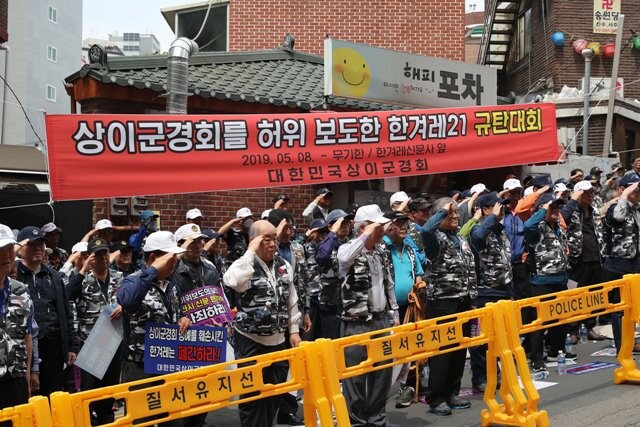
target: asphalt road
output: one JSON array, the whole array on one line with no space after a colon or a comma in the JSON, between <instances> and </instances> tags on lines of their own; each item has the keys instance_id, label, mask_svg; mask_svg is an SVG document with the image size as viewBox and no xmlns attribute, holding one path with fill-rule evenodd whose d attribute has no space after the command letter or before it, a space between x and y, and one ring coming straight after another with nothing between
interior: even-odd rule
<instances>
[{"instance_id":1,"label":"asphalt road","mask_svg":"<svg viewBox=\"0 0 640 427\"><path fill-rule=\"evenodd\" d=\"M566 427L576 426L589 427L640 426L640 385L629 384L613 385L613 367L579 375L569 374L558 376L554 367L549 367L550 377L544 382L557 383L539 391L541 398L539 409L547 410L552 425ZM472 407L464 410L455 410L452 416L440 417L427 412L428 406L424 403L416 403L407 408L395 409L395 395L389 398L387 407L389 422L403 426L480 426L480 413L486 406L481 395L471 395ZM574 351L579 355L575 366L597 361L604 362L617 363L616 357L598 356L590 356L593 352L605 348L609 342L589 342L576 345ZM239 422L236 406L209 413L206 421L212 426L238 426ZM463 380L463 393L470 393L471 374L467 367Z\"/></svg>"}]
</instances>

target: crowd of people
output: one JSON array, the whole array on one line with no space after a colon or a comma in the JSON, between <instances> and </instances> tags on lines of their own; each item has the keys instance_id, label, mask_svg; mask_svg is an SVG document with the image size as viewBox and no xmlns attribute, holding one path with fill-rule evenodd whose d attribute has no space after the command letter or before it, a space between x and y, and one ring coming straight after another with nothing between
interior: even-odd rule
<instances>
[{"instance_id":1,"label":"crowd of people","mask_svg":"<svg viewBox=\"0 0 640 427\"><path fill-rule=\"evenodd\" d=\"M113 240L114 225L103 218L67 253L59 244L62 230L53 223L14 230L0 223L0 408L26 403L29 396L60 391L86 390L151 377L144 370L145 324L152 322L178 325L181 334L192 326L179 305L180 295L210 284L221 285L236 316L229 327L236 360L298 346L302 340L333 339L386 329L394 325L467 311L501 299L519 299L566 290L568 286L587 286L640 271L640 157L627 173L619 166L604 178L599 168L572 171L569 179L552 182L548 175L525 177L507 176L502 187L491 190L481 183L436 199L422 193L413 198L401 190L390 197L391 211L383 212L378 205L352 205L344 210L333 207L333 192L321 187L302 215L308 223L297 225L285 194L276 194L273 208L256 217L249 207L240 207L234 217L216 231L203 227L204 217L197 207L185 213L185 223L174 232L158 230L158 216L152 211L140 212L140 229L126 240ZM398 408L410 406L417 394L423 394L431 413L443 416L472 405L459 395L467 350L460 350L428 358L428 374L420 367L403 366L397 379L400 385L395 404ZM385 410L393 379L389 368L343 380L342 385L352 426L390 426ZM110 307L112 319L123 318L124 341L101 380L82 370L79 382L73 376L73 362L104 308ZM287 394L239 404L241 426L303 425L295 395ZM533 370L545 369L544 360L555 360L568 338L577 344L577 325L561 325L525 336L523 343ZM470 350L473 390L483 394L487 382L486 346ZM90 404L93 424L113 423L116 404L111 398ZM287 364L275 363L263 370L263 383L284 383L288 370ZM366 348L354 345L345 350L346 365L356 365L367 358ZM620 316L598 319L600 323L611 322L617 347L620 343ZM205 413L182 420L184 426L205 426ZM594 331L595 318L586 324L589 339L599 340L607 338ZM532 321L536 314L524 313L525 321ZM577 359L577 354L566 352L566 359ZM464 334L472 334L471 325L465 325ZM220 249L221 241L227 242L224 255Z\"/></svg>"}]
</instances>

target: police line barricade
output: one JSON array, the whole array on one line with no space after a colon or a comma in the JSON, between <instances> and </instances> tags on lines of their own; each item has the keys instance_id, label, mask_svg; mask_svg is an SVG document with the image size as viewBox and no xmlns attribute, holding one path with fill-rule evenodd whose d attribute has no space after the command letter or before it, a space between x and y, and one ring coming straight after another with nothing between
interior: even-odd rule
<instances>
[{"instance_id":1,"label":"police line barricade","mask_svg":"<svg viewBox=\"0 0 640 427\"><path fill-rule=\"evenodd\" d=\"M322 355L325 383L325 394L329 399L334 409L338 426L349 426L349 416L345 400L339 386L339 380L365 374L369 372L423 359L433 356L480 345L488 344L491 349L494 344L494 324L493 308L483 308L451 315L398 326L333 340L317 339ZM366 347L366 358L356 365L348 366L345 357L345 351L354 346ZM475 337L468 336L471 322L479 322L482 326L481 330ZM494 362L492 374L496 374L496 366Z\"/></svg>"},{"instance_id":2,"label":"police line barricade","mask_svg":"<svg viewBox=\"0 0 640 427\"><path fill-rule=\"evenodd\" d=\"M532 381L524 350L521 345L520 335L563 324L578 322L590 317L618 312L623 312L622 347L618 357L622 367L616 370L614 382L619 383L626 381L640 381L640 373L632 356L632 348L634 344L634 322L640 321L638 305L640 304L640 275L628 275L622 279L585 287L514 301L501 301L496 304L495 316L501 316L505 325L510 325L506 329L508 343L516 364L505 364L503 359L503 379L506 372L517 368L517 372L511 372L509 376L519 373L523 387L528 396L525 406L517 402L508 412L514 413L510 420L526 420L528 425L550 425L546 411L538 411L537 407L540 397ZM523 312L528 309L535 309L535 319L528 323L524 323ZM489 425L489 416L483 411L482 418L483 425ZM614 296L619 292L619 302L615 302ZM493 423L499 419L492 419Z\"/></svg>"},{"instance_id":3,"label":"police line barricade","mask_svg":"<svg viewBox=\"0 0 640 427\"><path fill-rule=\"evenodd\" d=\"M180 372L73 394L58 392L51 394L51 416L55 426L66 427L90 427L90 403L109 398L124 401L125 415L109 425L114 426L136 425L143 426L170 421L216 410L221 408L306 388L309 383L307 379L305 351L302 347L282 351ZM289 363L289 378L285 383L273 384L263 377L263 369L273 364ZM307 392L309 397L309 405L317 395L317 391L305 389L305 404L307 404Z\"/></svg>"},{"instance_id":4,"label":"police line barricade","mask_svg":"<svg viewBox=\"0 0 640 427\"><path fill-rule=\"evenodd\" d=\"M10 421L13 427L30 427L34 426L41 427L53 427L54 425L51 416L51 412L49 406L49 401L46 397L40 396L36 396L30 398L28 403L12 407L4 408L0 410L0 423Z\"/></svg>"}]
</instances>

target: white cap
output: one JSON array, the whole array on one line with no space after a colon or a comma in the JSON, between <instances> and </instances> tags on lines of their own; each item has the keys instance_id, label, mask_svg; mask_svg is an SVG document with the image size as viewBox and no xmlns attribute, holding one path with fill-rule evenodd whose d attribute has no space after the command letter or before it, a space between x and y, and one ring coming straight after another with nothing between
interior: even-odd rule
<instances>
[{"instance_id":1,"label":"white cap","mask_svg":"<svg viewBox=\"0 0 640 427\"><path fill-rule=\"evenodd\" d=\"M356 222L362 222L366 221L384 224L391 220L388 218L384 217L378 205L372 204L374 205L366 205L359 208L356 212L354 220Z\"/></svg>"},{"instance_id":2,"label":"white cap","mask_svg":"<svg viewBox=\"0 0 640 427\"><path fill-rule=\"evenodd\" d=\"M236 214L236 218L244 218L252 216L252 213L250 209L246 207L242 207L244 208L239 209Z\"/></svg>"},{"instance_id":3,"label":"white cap","mask_svg":"<svg viewBox=\"0 0 640 427\"><path fill-rule=\"evenodd\" d=\"M17 243L14 237L14 235L12 231L8 226L1 224L0 225L0 248L10 245L13 245Z\"/></svg>"},{"instance_id":4,"label":"white cap","mask_svg":"<svg viewBox=\"0 0 640 427\"><path fill-rule=\"evenodd\" d=\"M162 251L163 252L178 254L185 252L185 250L177 246L176 239L172 233L168 231L157 231L147 236L143 249L144 252Z\"/></svg>"},{"instance_id":5,"label":"white cap","mask_svg":"<svg viewBox=\"0 0 640 427\"><path fill-rule=\"evenodd\" d=\"M472 195L476 193L480 193L486 191L487 191L487 187L483 184L482 183L478 183L471 187L470 191L470 195Z\"/></svg>"},{"instance_id":6,"label":"white cap","mask_svg":"<svg viewBox=\"0 0 640 427\"><path fill-rule=\"evenodd\" d=\"M273 209L267 209L263 211L261 215L261 219L268 219L269 214L270 214Z\"/></svg>"},{"instance_id":7,"label":"white cap","mask_svg":"<svg viewBox=\"0 0 640 427\"><path fill-rule=\"evenodd\" d=\"M401 191L394 193L390 198L390 204L392 205L395 203L401 203L408 200L410 198L409 197L406 192L402 191Z\"/></svg>"},{"instance_id":8,"label":"white cap","mask_svg":"<svg viewBox=\"0 0 640 427\"><path fill-rule=\"evenodd\" d=\"M196 239L202 237L206 237L201 231L199 226L197 224L193 224L189 223L191 224L186 224L180 227L174 234L176 241L181 242L179 241L185 240L189 238Z\"/></svg>"},{"instance_id":9,"label":"white cap","mask_svg":"<svg viewBox=\"0 0 640 427\"><path fill-rule=\"evenodd\" d=\"M503 190L512 190L516 188L522 188L522 186L519 180L514 178L513 178L506 180L503 185Z\"/></svg>"},{"instance_id":10,"label":"white cap","mask_svg":"<svg viewBox=\"0 0 640 427\"><path fill-rule=\"evenodd\" d=\"M196 208L189 210L186 214L186 218L187 220L191 219L200 218L198 217L203 218L203 216L201 212L198 208Z\"/></svg>"},{"instance_id":11,"label":"white cap","mask_svg":"<svg viewBox=\"0 0 640 427\"><path fill-rule=\"evenodd\" d=\"M534 189L533 186L530 186L525 189L523 194L525 197L533 193Z\"/></svg>"},{"instance_id":12,"label":"white cap","mask_svg":"<svg viewBox=\"0 0 640 427\"><path fill-rule=\"evenodd\" d=\"M569 190L564 183L560 182L554 186L553 191L555 193L563 193Z\"/></svg>"},{"instance_id":13,"label":"white cap","mask_svg":"<svg viewBox=\"0 0 640 427\"><path fill-rule=\"evenodd\" d=\"M593 187L590 181L584 180L579 182L574 185L574 191L580 191L580 190L584 191L588 191L592 189Z\"/></svg>"},{"instance_id":14,"label":"white cap","mask_svg":"<svg viewBox=\"0 0 640 427\"><path fill-rule=\"evenodd\" d=\"M54 222L50 222L46 224L40 229L45 233L48 233L56 231L60 232L62 231L61 228L57 227Z\"/></svg>"},{"instance_id":15,"label":"white cap","mask_svg":"<svg viewBox=\"0 0 640 427\"><path fill-rule=\"evenodd\" d=\"M106 219L101 219L103 220L100 220L96 223L95 228L96 230L100 230L109 228L113 228L112 222L110 220Z\"/></svg>"},{"instance_id":16,"label":"white cap","mask_svg":"<svg viewBox=\"0 0 640 427\"><path fill-rule=\"evenodd\" d=\"M78 242L72 247L71 252L71 253L82 252L86 252L88 249L88 242Z\"/></svg>"}]
</instances>

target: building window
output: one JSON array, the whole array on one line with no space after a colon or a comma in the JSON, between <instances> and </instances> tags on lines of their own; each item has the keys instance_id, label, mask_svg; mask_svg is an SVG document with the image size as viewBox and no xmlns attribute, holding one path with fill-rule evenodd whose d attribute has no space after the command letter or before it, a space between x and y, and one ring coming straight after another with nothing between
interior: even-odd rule
<instances>
[{"instance_id":1,"label":"building window","mask_svg":"<svg viewBox=\"0 0 640 427\"><path fill-rule=\"evenodd\" d=\"M54 47L50 45L48 45L47 48L47 59L52 62L57 62L57 49Z\"/></svg>"},{"instance_id":2,"label":"building window","mask_svg":"<svg viewBox=\"0 0 640 427\"><path fill-rule=\"evenodd\" d=\"M57 23L58 21L57 17L58 11L57 9L51 6L48 6L48 21L52 22L53 23Z\"/></svg>"},{"instance_id":3,"label":"building window","mask_svg":"<svg viewBox=\"0 0 640 427\"><path fill-rule=\"evenodd\" d=\"M47 100L51 101L52 102L56 102L56 87L51 85L46 84L48 85L46 86L47 90L47 95L46 93Z\"/></svg>"},{"instance_id":4,"label":"building window","mask_svg":"<svg viewBox=\"0 0 640 427\"><path fill-rule=\"evenodd\" d=\"M516 62L528 55L531 49L531 9L529 8L519 17L517 23L516 46Z\"/></svg>"}]
</instances>

